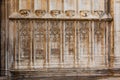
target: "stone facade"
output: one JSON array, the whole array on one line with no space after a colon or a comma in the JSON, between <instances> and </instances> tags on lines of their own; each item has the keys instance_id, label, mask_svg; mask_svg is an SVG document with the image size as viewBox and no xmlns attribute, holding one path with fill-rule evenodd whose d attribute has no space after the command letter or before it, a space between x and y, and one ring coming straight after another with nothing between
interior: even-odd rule
<instances>
[{"instance_id":1,"label":"stone facade","mask_svg":"<svg viewBox=\"0 0 120 80\"><path fill-rule=\"evenodd\" d=\"M103 80L98 77L103 77L114 76L119 77L119 66L120 68L119 59L120 59L119 52L119 15L120 1L118 0L60 0L2 0L1 9L2 12L1 17L1 71L1 75L12 76L11 80L23 80L38 79L45 77L45 79L49 78L51 80L55 78L55 80L60 79L69 79L68 76L72 76L72 80L82 79L97 80Z\"/></svg>"}]
</instances>

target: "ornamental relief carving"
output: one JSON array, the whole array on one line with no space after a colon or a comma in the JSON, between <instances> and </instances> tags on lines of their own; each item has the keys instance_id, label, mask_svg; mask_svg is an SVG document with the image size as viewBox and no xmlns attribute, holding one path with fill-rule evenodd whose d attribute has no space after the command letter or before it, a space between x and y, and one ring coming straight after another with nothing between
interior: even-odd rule
<instances>
[{"instance_id":1,"label":"ornamental relief carving","mask_svg":"<svg viewBox=\"0 0 120 80\"><path fill-rule=\"evenodd\" d=\"M51 21L50 24L50 29L49 30L50 34L48 35L50 35L49 39L50 37L51 49L51 54L54 55L61 57L60 56L60 46L61 42L60 41L61 37L60 39L61 32L60 34L61 30L60 27L61 29L61 22L57 21Z\"/></svg>"},{"instance_id":2,"label":"ornamental relief carving","mask_svg":"<svg viewBox=\"0 0 120 80\"><path fill-rule=\"evenodd\" d=\"M90 36L91 32L90 30L92 29L91 24L91 22L87 21L78 21L77 36L77 56L79 63L78 63L80 67L86 67L90 66L92 58L91 52L90 48L91 50L90 46L91 48L91 43L90 38L91 40L91 34Z\"/></svg>"},{"instance_id":3,"label":"ornamental relief carving","mask_svg":"<svg viewBox=\"0 0 120 80\"><path fill-rule=\"evenodd\" d=\"M17 23L17 36L17 47L18 52L17 56L18 56L16 60L19 60L16 62L20 62L21 65L25 66L29 65L31 60L35 67L36 66L40 66L42 67L47 65L47 63L52 67L53 65L59 67L59 64L60 66L62 61L63 61L63 65L66 65L71 64L71 66L76 63L77 65L77 60L80 67L81 65L79 64L85 64L81 66L83 66L87 65L86 67L91 65L93 63L90 61L95 60L97 60L96 56L104 56L105 50L105 44L104 44L106 39L105 36L105 28L106 26L104 21L100 22L94 21L93 23L90 21L63 21L59 20L53 21L55 20L50 21L44 20L33 20L35 21L27 20L18 20ZM98 60L102 63L98 63L98 65L102 64L104 59L105 58L99 57L102 60ZM91 50L93 49L91 48L95 48L95 50ZM99 53L96 51L97 50L99 50ZM83 61L81 60L86 59ZM71 62L71 63L69 62L70 60ZM40 62L39 63L39 64L36 63Z\"/></svg>"},{"instance_id":4,"label":"ornamental relief carving","mask_svg":"<svg viewBox=\"0 0 120 80\"><path fill-rule=\"evenodd\" d=\"M104 22L95 22L95 24L94 33L98 43L100 41L104 38L105 33L104 35Z\"/></svg>"},{"instance_id":5,"label":"ornamental relief carving","mask_svg":"<svg viewBox=\"0 0 120 80\"><path fill-rule=\"evenodd\" d=\"M29 53L30 55L31 51L31 28L29 24L29 21L24 20L20 20L22 21L19 21L19 26L17 27L19 31L18 32L18 36L19 40L18 45L19 43L19 54L18 54L20 58L20 60L24 61L25 59L25 61L30 59ZM27 64L28 64L28 63L27 62ZM23 65L24 65L24 64L23 63Z\"/></svg>"},{"instance_id":6,"label":"ornamental relief carving","mask_svg":"<svg viewBox=\"0 0 120 80\"><path fill-rule=\"evenodd\" d=\"M83 39L81 40L89 40L86 38L89 38L89 30L90 26L88 25L91 24L87 21L83 22L79 22L80 28L79 26L79 30L80 34L79 32L81 38Z\"/></svg>"},{"instance_id":7,"label":"ornamental relief carving","mask_svg":"<svg viewBox=\"0 0 120 80\"><path fill-rule=\"evenodd\" d=\"M22 15L20 16L24 16L25 17L30 15L30 10L26 9L23 9L18 12Z\"/></svg>"},{"instance_id":8,"label":"ornamental relief carving","mask_svg":"<svg viewBox=\"0 0 120 80\"><path fill-rule=\"evenodd\" d=\"M75 25L74 21L66 21L65 24L65 43L68 47L68 51L70 55L71 53L74 54L74 50L75 36L75 28L74 23Z\"/></svg>"},{"instance_id":9,"label":"ornamental relief carving","mask_svg":"<svg viewBox=\"0 0 120 80\"><path fill-rule=\"evenodd\" d=\"M36 59L40 59L45 60L45 55L46 53L45 48L46 44L45 46L46 42L46 29L47 25L46 27L46 21L35 21L34 34L34 52L36 53L33 53L37 55L34 55Z\"/></svg>"}]
</instances>

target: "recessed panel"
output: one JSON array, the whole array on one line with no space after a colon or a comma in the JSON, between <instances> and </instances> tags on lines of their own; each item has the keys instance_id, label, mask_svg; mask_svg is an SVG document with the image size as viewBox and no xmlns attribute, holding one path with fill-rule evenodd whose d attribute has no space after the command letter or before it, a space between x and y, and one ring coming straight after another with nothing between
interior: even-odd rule
<instances>
[{"instance_id":1,"label":"recessed panel","mask_svg":"<svg viewBox=\"0 0 120 80\"><path fill-rule=\"evenodd\" d=\"M105 67L106 61L105 63L106 59L105 61L106 57L106 50L105 52L106 49L105 44L106 46L106 42L104 41L106 41L105 36L106 35L105 32L106 25L105 27L105 22L95 22L94 25L95 25L94 28L94 40L93 38L94 42L93 44L94 48L93 52L94 58L93 57L94 63L94 67L98 67L101 68Z\"/></svg>"},{"instance_id":2,"label":"recessed panel","mask_svg":"<svg viewBox=\"0 0 120 80\"><path fill-rule=\"evenodd\" d=\"M31 7L31 0L19 0L19 10L24 9L29 9L30 11Z\"/></svg>"},{"instance_id":3,"label":"recessed panel","mask_svg":"<svg viewBox=\"0 0 120 80\"><path fill-rule=\"evenodd\" d=\"M33 24L35 25L34 28L34 55L33 53L34 59L34 67L37 68L43 68L46 62L46 48L47 50L46 45L46 29L47 25L46 27L46 21L37 21Z\"/></svg>"},{"instance_id":4,"label":"recessed panel","mask_svg":"<svg viewBox=\"0 0 120 80\"><path fill-rule=\"evenodd\" d=\"M82 21L80 22L79 20L77 30L78 31L77 38L77 50L78 54L77 52L78 57L77 55L78 61L79 68L80 67L85 67L83 68L90 67L91 63L91 57L92 59L91 52L91 28L93 28L89 25L92 25L87 21Z\"/></svg>"},{"instance_id":5,"label":"recessed panel","mask_svg":"<svg viewBox=\"0 0 120 80\"><path fill-rule=\"evenodd\" d=\"M49 34L49 66L52 67L60 67L60 63L61 53L61 44L62 46L61 39L61 23L58 21L50 21L49 32L48 36Z\"/></svg>"},{"instance_id":6,"label":"recessed panel","mask_svg":"<svg viewBox=\"0 0 120 80\"><path fill-rule=\"evenodd\" d=\"M75 25L74 27L75 21L66 21L65 23L64 36L64 67L70 67L68 68L73 67L74 67L75 55Z\"/></svg>"},{"instance_id":7,"label":"recessed panel","mask_svg":"<svg viewBox=\"0 0 120 80\"><path fill-rule=\"evenodd\" d=\"M64 10L76 10L76 0L64 0Z\"/></svg>"},{"instance_id":8,"label":"recessed panel","mask_svg":"<svg viewBox=\"0 0 120 80\"><path fill-rule=\"evenodd\" d=\"M78 0L78 9L79 11L84 10L89 10L87 11L91 10L92 7L91 2L93 0Z\"/></svg>"},{"instance_id":9,"label":"recessed panel","mask_svg":"<svg viewBox=\"0 0 120 80\"><path fill-rule=\"evenodd\" d=\"M35 0L34 2L34 6L35 10L47 10L47 0Z\"/></svg>"},{"instance_id":10,"label":"recessed panel","mask_svg":"<svg viewBox=\"0 0 120 80\"><path fill-rule=\"evenodd\" d=\"M62 0L49 0L49 10L62 10Z\"/></svg>"},{"instance_id":11,"label":"recessed panel","mask_svg":"<svg viewBox=\"0 0 120 80\"><path fill-rule=\"evenodd\" d=\"M105 5L105 0L94 0L93 4L94 2L94 10L100 10L104 11L106 9L104 9L105 7L104 3Z\"/></svg>"}]
</instances>

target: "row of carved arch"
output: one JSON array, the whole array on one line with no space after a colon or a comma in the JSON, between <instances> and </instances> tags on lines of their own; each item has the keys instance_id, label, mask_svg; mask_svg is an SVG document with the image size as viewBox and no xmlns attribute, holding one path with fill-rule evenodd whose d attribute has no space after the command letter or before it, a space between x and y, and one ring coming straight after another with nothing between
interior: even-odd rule
<instances>
[{"instance_id":1,"label":"row of carved arch","mask_svg":"<svg viewBox=\"0 0 120 80\"><path fill-rule=\"evenodd\" d=\"M63 45L62 41L66 41L64 43L65 45L69 45L68 50L68 52L74 54L75 48L75 39L81 40L80 41L87 45L85 46L88 48L89 48L88 44L90 44L89 41L90 38L92 38L91 35L92 35L91 32L92 27L91 23L87 21L83 22L67 21L65 23L61 21L49 21L51 22L43 21L37 21L33 24L35 24L35 26L31 26L29 23L31 22L25 20L19 21L18 20L19 26L17 26L18 30L18 37L17 37L19 45L20 45L19 49L18 49L21 54L19 55L21 55L25 55L22 57L22 56L21 57L21 59L23 58L23 61L25 57L28 59L30 58L29 53L30 55L32 45L33 45L34 45L34 50L33 50L38 56L36 56L36 58L41 59L45 59L46 55L44 53L46 52L46 48L48 45L47 43L50 43L51 47L50 52L51 50L51 56L52 54L55 55L60 56L60 45ZM105 38L104 39L105 33L105 22L95 22L94 31L94 33L97 43L102 45ZM31 46L32 41L34 41L33 43ZM62 39L66 38L65 39L65 40ZM42 56L39 56L40 54ZM45 45L47 44L47 46ZM33 53L32 55L34 55ZM64 26L66 27L63 27ZM76 37L78 38L75 38Z\"/></svg>"}]
</instances>

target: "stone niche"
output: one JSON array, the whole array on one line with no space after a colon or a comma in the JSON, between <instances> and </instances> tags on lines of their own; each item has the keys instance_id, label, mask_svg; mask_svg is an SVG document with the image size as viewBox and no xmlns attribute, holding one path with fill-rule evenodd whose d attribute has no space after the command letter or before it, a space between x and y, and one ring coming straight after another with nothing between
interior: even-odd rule
<instances>
[{"instance_id":1,"label":"stone niche","mask_svg":"<svg viewBox=\"0 0 120 80\"><path fill-rule=\"evenodd\" d=\"M112 38L111 33L111 29L112 19L111 15L110 8L108 8L110 4L109 0L11 0L9 6L10 4L9 27L9 37L13 48L10 50L13 57L10 68L13 78L13 80L16 80L21 79L27 77L41 77L64 76L77 76L94 75L111 75L110 71L109 70L111 66L110 65L110 59L111 54L109 52L111 51L111 47L110 40Z\"/></svg>"}]
</instances>

